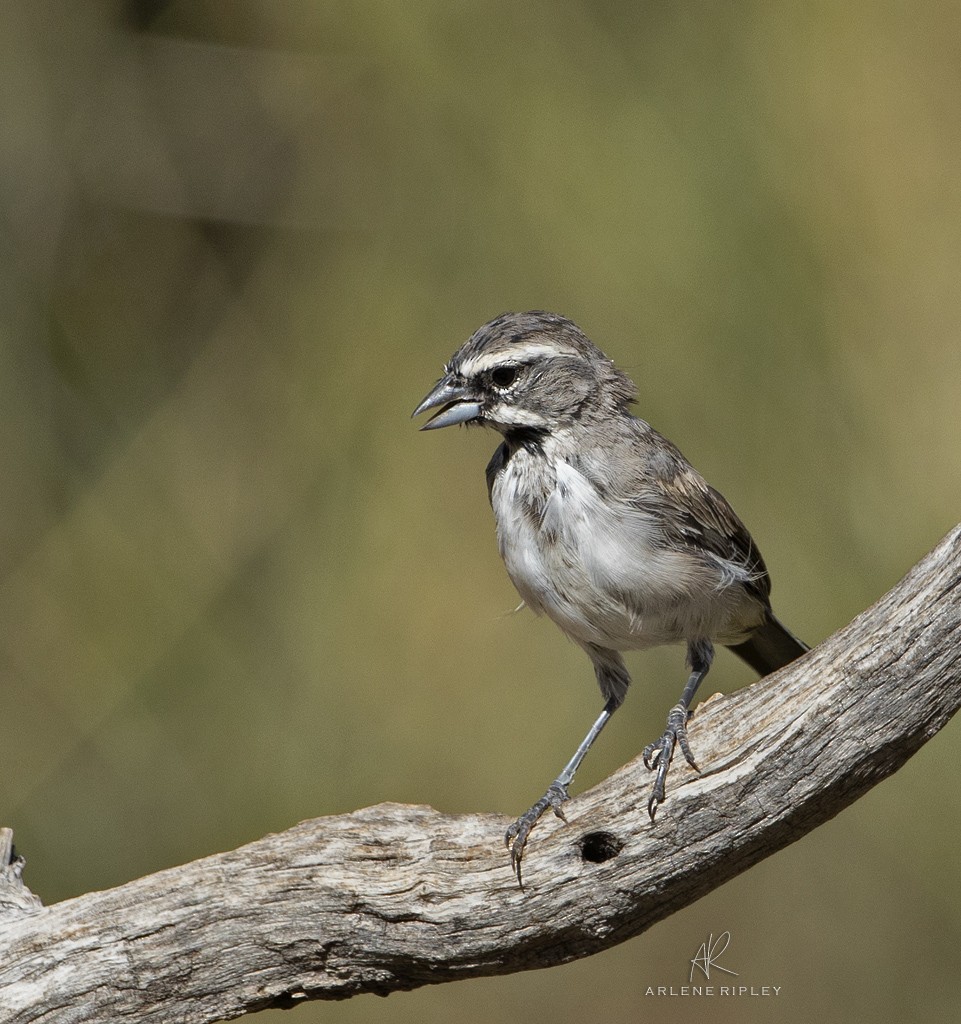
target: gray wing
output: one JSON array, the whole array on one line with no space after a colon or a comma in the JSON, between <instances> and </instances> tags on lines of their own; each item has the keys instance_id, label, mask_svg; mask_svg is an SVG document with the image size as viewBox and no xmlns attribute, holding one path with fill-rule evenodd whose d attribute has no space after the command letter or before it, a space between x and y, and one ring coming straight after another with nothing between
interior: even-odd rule
<instances>
[{"instance_id":1,"label":"gray wing","mask_svg":"<svg viewBox=\"0 0 961 1024\"><path fill-rule=\"evenodd\" d=\"M709 553L743 568L750 574L748 588L767 604L771 588L770 580L763 558L747 529L720 492L709 485L692 467L688 466L670 479L657 480L656 484L667 500L673 502L680 511L676 517L667 518L663 526L667 540L680 547L693 548Z\"/></svg>"},{"instance_id":2,"label":"gray wing","mask_svg":"<svg viewBox=\"0 0 961 1024\"><path fill-rule=\"evenodd\" d=\"M708 484L690 464L675 445L641 420L633 419L635 429L623 440L630 448L622 454L622 465L635 466L635 472L627 476L617 474L627 486L619 496L635 505L658 521L664 539L670 546L693 553L721 559L743 569L749 574L748 589L765 605L769 604L770 581L764 561L751 535L722 494Z\"/></svg>"}]
</instances>

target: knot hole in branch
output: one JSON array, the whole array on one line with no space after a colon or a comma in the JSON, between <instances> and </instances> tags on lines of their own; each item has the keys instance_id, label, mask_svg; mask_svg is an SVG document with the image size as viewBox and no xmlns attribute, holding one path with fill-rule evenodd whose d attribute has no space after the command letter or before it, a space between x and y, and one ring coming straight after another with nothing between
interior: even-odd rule
<instances>
[{"instance_id":1,"label":"knot hole in branch","mask_svg":"<svg viewBox=\"0 0 961 1024\"><path fill-rule=\"evenodd\" d=\"M616 857L623 848L624 843L611 833L603 831L586 833L579 841L582 860L592 863L604 863Z\"/></svg>"}]
</instances>

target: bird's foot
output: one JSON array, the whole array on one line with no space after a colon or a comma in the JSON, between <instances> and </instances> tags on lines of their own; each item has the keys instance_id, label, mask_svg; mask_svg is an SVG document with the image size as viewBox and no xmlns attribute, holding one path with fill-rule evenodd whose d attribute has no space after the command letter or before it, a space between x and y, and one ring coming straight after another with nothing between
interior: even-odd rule
<instances>
[{"instance_id":1,"label":"bird's foot","mask_svg":"<svg viewBox=\"0 0 961 1024\"><path fill-rule=\"evenodd\" d=\"M567 786L555 780L550 786L544 796L514 822L507 830L505 838L507 847L511 852L511 863L519 883L522 887L521 870L521 862L526 843L530 833L537 822L549 807L553 810L555 815L566 822L566 818L562 810L562 805L569 797Z\"/></svg>"},{"instance_id":2,"label":"bird's foot","mask_svg":"<svg viewBox=\"0 0 961 1024\"><path fill-rule=\"evenodd\" d=\"M665 786L668 771L676 744L680 747L689 765L699 772L688 741L686 723L691 711L680 702L670 710L667 720L667 727L661 738L645 747L643 754L644 765L650 770L656 771L655 779L648 805L649 817L654 820L658 806L665 801Z\"/></svg>"}]
</instances>

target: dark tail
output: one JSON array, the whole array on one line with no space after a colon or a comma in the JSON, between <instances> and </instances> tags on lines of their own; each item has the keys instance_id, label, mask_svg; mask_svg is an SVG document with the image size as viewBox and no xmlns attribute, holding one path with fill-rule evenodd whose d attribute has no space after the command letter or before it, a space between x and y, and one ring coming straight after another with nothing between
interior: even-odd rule
<instances>
[{"instance_id":1,"label":"dark tail","mask_svg":"<svg viewBox=\"0 0 961 1024\"><path fill-rule=\"evenodd\" d=\"M746 642L728 647L763 677L793 661L809 650L808 646L792 635L769 610L765 620Z\"/></svg>"}]
</instances>

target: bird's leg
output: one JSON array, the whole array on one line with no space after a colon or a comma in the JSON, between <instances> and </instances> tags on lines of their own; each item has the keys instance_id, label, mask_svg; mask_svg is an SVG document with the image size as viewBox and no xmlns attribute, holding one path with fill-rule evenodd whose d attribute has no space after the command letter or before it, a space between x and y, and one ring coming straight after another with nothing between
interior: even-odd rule
<instances>
[{"instance_id":1,"label":"bird's leg","mask_svg":"<svg viewBox=\"0 0 961 1024\"><path fill-rule=\"evenodd\" d=\"M649 816L654 820L657 808L665 799L665 785L668 770L676 744L679 745L687 761L695 770L699 770L691 751L687 736L686 724L690 714L690 705L701 682L707 674L713 659L714 649L709 640L689 642L687 659L692 671L678 703L669 711L666 730L660 739L648 745L643 752L643 760L648 769L657 771L648 806Z\"/></svg>"},{"instance_id":2,"label":"bird's leg","mask_svg":"<svg viewBox=\"0 0 961 1024\"><path fill-rule=\"evenodd\" d=\"M602 711L586 736L560 774L548 788L544 796L510 826L506 833L506 844L511 851L511 864L521 885L521 860L528 837L534 826L547 809L551 808L558 817L566 821L561 805L569 798L568 788L586 754L614 712L622 702L622 698L612 696L607 701Z\"/></svg>"}]
</instances>

